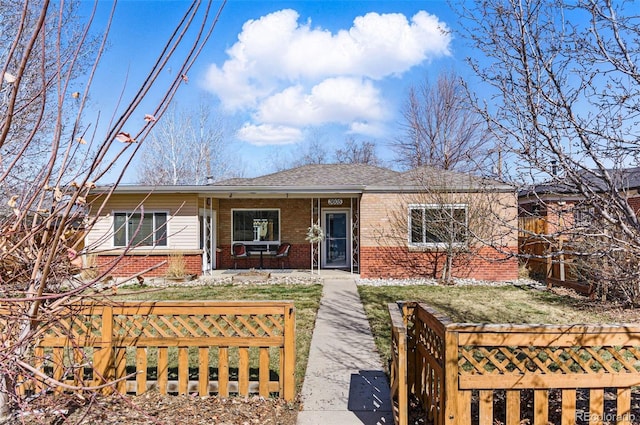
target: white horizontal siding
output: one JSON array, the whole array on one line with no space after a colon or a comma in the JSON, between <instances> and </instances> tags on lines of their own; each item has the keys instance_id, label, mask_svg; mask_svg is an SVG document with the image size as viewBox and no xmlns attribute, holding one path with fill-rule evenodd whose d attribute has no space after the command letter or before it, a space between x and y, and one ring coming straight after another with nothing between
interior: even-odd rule
<instances>
[{"instance_id":1,"label":"white horizontal siding","mask_svg":"<svg viewBox=\"0 0 640 425\"><path fill-rule=\"evenodd\" d=\"M176 216L170 216L168 224L168 240L167 247L171 249L187 250L190 249L197 249L199 244L199 236L198 231L199 229L198 216L188 216L178 215Z\"/></svg>"},{"instance_id":2,"label":"white horizontal siding","mask_svg":"<svg viewBox=\"0 0 640 425\"><path fill-rule=\"evenodd\" d=\"M167 229L168 231L167 248L179 250L189 250L198 249L199 242L198 199L196 195L185 194L163 195L151 195L146 199L139 195L122 195L114 194L107 202L91 231L87 235L85 241L87 247L93 250L113 249L113 213L139 211L141 202L145 212L168 212L168 218ZM97 210L98 206L94 203L94 209Z\"/></svg>"}]
</instances>

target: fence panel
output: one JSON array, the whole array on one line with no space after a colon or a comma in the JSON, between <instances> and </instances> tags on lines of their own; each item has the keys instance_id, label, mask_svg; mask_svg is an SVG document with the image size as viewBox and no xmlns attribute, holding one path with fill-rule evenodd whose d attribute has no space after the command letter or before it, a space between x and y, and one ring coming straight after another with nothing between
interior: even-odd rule
<instances>
[{"instance_id":1,"label":"fence panel","mask_svg":"<svg viewBox=\"0 0 640 425\"><path fill-rule=\"evenodd\" d=\"M505 405L507 424L519 424L521 420L529 419L534 423L547 423L551 412L560 411L559 418L561 424L592 423L598 418L616 418L616 424L628 423L632 417L630 395L632 387L640 385L640 327L633 325L618 326L614 325L591 326L583 325L449 325L446 331L458 334L458 370L459 392L486 394L496 394L505 390L513 400ZM521 399L526 406L528 394L533 389L536 399L534 404L524 412L519 412ZM603 397L607 388L608 398L616 401L616 405L604 410ZM473 405L459 406L459 412L473 410Z\"/></svg>"},{"instance_id":2,"label":"fence panel","mask_svg":"<svg viewBox=\"0 0 640 425\"><path fill-rule=\"evenodd\" d=\"M402 312L397 304L388 304L388 308L391 321L391 333L392 337L391 352L392 357L390 368L390 390L394 420L395 424L404 425L408 425L408 392L407 369L407 334L405 325L403 319Z\"/></svg>"},{"instance_id":3,"label":"fence panel","mask_svg":"<svg viewBox=\"0 0 640 425\"><path fill-rule=\"evenodd\" d=\"M422 401L429 419L436 424L444 424L444 397L442 397L447 371L445 352L448 341L445 331L445 324L448 320L424 304L414 305L414 321L415 337L414 344L417 358L416 362L419 366L416 371L421 378L422 382L419 388L418 398Z\"/></svg>"},{"instance_id":4,"label":"fence panel","mask_svg":"<svg viewBox=\"0 0 640 425\"><path fill-rule=\"evenodd\" d=\"M518 425L522 423L547 424L551 420L561 424L582 424L605 423L630 424L639 420L640 411L632 409L632 388L640 385L640 325L536 325L462 324L452 323L423 304L405 303L411 307L403 309L409 335L416 334L407 341L407 352L415 351L416 386L407 385L409 394L418 399L434 424L477 425L500 423ZM392 365L392 369L399 369L400 365ZM394 356L393 362L403 360Z\"/></svg>"},{"instance_id":5,"label":"fence panel","mask_svg":"<svg viewBox=\"0 0 640 425\"><path fill-rule=\"evenodd\" d=\"M183 394L197 392L201 395L216 394L224 396L234 393L244 396L254 393L267 397L275 393L287 400L293 400L295 396L295 310L293 302L175 302L126 302L110 305L82 304L72 306L59 322L47 329L40 341L36 353L40 353L40 367L46 374L51 371L71 386L88 386L87 376L91 374L91 385L103 385L114 381L117 392L140 394L151 389L157 389L161 394L172 393ZM108 385L104 391L112 391L114 386ZM31 388L35 389L38 383L30 383ZM49 353L57 354L52 359Z\"/></svg>"}]
</instances>

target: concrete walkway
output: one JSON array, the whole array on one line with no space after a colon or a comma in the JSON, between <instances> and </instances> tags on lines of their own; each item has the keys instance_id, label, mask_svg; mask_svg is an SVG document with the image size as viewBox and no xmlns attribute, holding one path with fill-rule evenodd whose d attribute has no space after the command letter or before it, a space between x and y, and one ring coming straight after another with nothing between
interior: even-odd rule
<instances>
[{"instance_id":1,"label":"concrete walkway","mask_svg":"<svg viewBox=\"0 0 640 425\"><path fill-rule=\"evenodd\" d=\"M389 391L389 383L382 366L357 290L354 278L350 276L342 278L333 277L325 278L322 298L312 339L307 369L301 394L302 408L298 415L297 425L310 425L393 424Z\"/></svg>"}]
</instances>

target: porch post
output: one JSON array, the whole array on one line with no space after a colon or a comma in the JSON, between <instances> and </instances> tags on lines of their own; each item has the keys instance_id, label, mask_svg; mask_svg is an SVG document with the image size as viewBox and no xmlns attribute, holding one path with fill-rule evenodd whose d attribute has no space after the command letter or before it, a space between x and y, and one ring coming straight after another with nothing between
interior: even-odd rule
<instances>
[{"instance_id":1,"label":"porch post","mask_svg":"<svg viewBox=\"0 0 640 425\"><path fill-rule=\"evenodd\" d=\"M360 199L357 197L352 197L350 200L351 231L351 273L360 272Z\"/></svg>"},{"instance_id":2,"label":"porch post","mask_svg":"<svg viewBox=\"0 0 640 425\"><path fill-rule=\"evenodd\" d=\"M321 255L320 251L322 242L320 241L316 243L310 241L311 253L311 274L315 273L314 272L314 263L316 266L319 274L320 267ZM316 224L319 226L321 225L321 217L320 213L321 199L319 198L311 198L311 220L310 227ZM317 220L314 213L314 203L317 199L317 205L316 209L317 213Z\"/></svg>"},{"instance_id":3,"label":"porch post","mask_svg":"<svg viewBox=\"0 0 640 425\"><path fill-rule=\"evenodd\" d=\"M216 246L217 242L215 238L217 235L216 230L214 227L218 223L214 221L213 204L213 200L210 196L208 199L209 213L209 227L210 225L209 234L209 248L210 252L209 265L209 269L210 273L219 266L217 264Z\"/></svg>"},{"instance_id":4,"label":"porch post","mask_svg":"<svg viewBox=\"0 0 640 425\"><path fill-rule=\"evenodd\" d=\"M314 249L313 244L314 243L310 242L310 262L311 274L313 274L314 266ZM314 206L314 198L310 198L310 229L314 222L314 214L313 210Z\"/></svg>"},{"instance_id":5,"label":"porch post","mask_svg":"<svg viewBox=\"0 0 640 425\"><path fill-rule=\"evenodd\" d=\"M350 198L350 211L349 216L350 220L349 231L350 244L349 245L351 253L350 254L350 273L353 274L354 268L354 228L353 205L353 198Z\"/></svg>"}]
</instances>

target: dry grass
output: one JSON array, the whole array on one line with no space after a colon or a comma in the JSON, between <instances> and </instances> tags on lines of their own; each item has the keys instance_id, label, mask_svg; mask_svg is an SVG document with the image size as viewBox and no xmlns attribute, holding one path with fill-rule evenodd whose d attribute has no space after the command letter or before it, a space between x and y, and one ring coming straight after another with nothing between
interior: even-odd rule
<instances>
[{"instance_id":1,"label":"dry grass","mask_svg":"<svg viewBox=\"0 0 640 425\"><path fill-rule=\"evenodd\" d=\"M80 275L83 280L92 280L98 277L99 271L97 265L97 254L86 254L84 261L84 266L81 271Z\"/></svg>"},{"instance_id":2,"label":"dry grass","mask_svg":"<svg viewBox=\"0 0 640 425\"><path fill-rule=\"evenodd\" d=\"M616 321L615 309L594 308L594 303L581 297L560 294L553 291L544 291L533 289L527 286L522 287L510 286L446 286L359 286L359 293L372 329L377 347L384 361L390 357L390 324L387 304L399 301L415 301L424 302L446 315L455 322L476 323L539 323L556 324L601 323Z\"/></svg>"},{"instance_id":3,"label":"dry grass","mask_svg":"<svg viewBox=\"0 0 640 425\"><path fill-rule=\"evenodd\" d=\"M180 252L172 252L168 260L168 267L165 276L168 278L182 278L186 276L186 265L183 254Z\"/></svg>"},{"instance_id":4,"label":"dry grass","mask_svg":"<svg viewBox=\"0 0 640 425\"><path fill-rule=\"evenodd\" d=\"M322 292L322 285L266 285L244 284L242 285L232 285L210 286L156 288L140 287L128 287L125 293L120 293L117 299L138 300L290 300L295 303L296 311L296 386L300 390L305 373L313 330Z\"/></svg>"}]
</instances>

